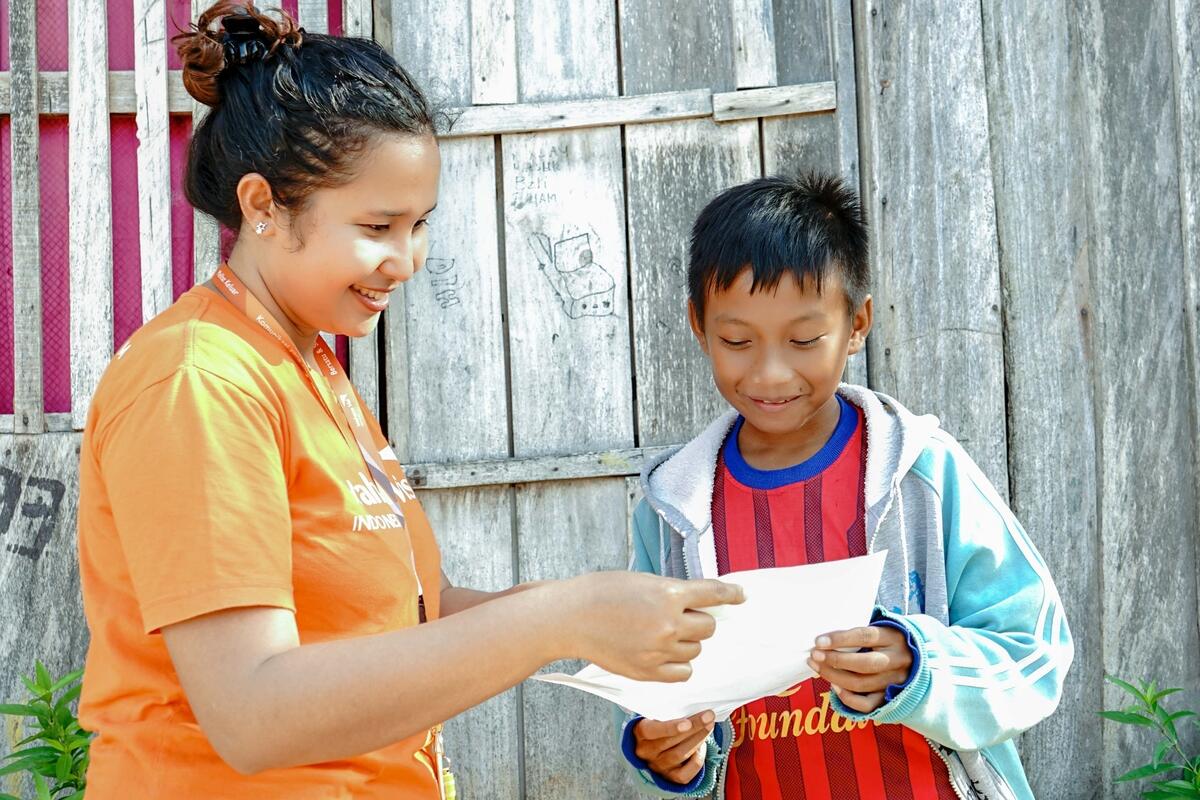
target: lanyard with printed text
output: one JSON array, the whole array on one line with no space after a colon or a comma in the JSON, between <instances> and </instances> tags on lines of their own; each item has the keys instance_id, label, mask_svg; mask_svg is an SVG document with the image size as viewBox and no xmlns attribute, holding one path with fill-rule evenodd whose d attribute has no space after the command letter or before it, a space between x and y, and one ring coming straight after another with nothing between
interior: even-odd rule
<instances>
[{"instance_id":1,"label":"lanyard with printed text","mask_svg":"<svg viewBox=\"0 0 1200 800\"><path fill-rule=\"evenodd\" d=\"M314 345L314 355L325 374L338 404L338 412L329 412L344 435L355 443L365 463L370 477L380 490L376 493L386 502L403 527L407 528L400 498L403 477L396 459L378 451L349 379L319 335ZM246 316L256 322L275 339L296 362L323 405L329 410L321 392L310 374L310 368L289 336L279 333L282 328L270 312L245 286L233 272L222 265L211 281L216 290ZM410 561L419 596L423 600L423 590L410 541Z\"/></svg>"}]
</instances>

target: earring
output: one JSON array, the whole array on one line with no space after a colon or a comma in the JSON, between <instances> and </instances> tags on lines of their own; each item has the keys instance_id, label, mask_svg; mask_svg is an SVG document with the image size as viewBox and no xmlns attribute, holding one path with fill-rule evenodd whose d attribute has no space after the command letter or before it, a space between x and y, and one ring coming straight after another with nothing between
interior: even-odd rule
<instances>
[{"instance_id":1,"label":"earring","mask_svg":"<svg viewBox=\"0 0 1200 800\"><path fill-rule=\"evenodd\" d=\"M265 221L260 221L255 224L254 229L256 233L261 236L268 228L268 223Z\"/></svg>"}]
</instances>

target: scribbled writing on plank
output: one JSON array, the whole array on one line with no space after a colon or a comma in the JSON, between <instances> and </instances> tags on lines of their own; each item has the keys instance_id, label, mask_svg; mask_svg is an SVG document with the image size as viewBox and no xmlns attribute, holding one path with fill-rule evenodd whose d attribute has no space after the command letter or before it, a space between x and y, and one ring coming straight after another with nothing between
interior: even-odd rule
<instances>
[{"instance_id":1,"label":"scribbled writing on plank","mask_svg":"<svg viewBox=\"0 0 1200 800\"><path fill-rule=\"evenodd\" d=\"M24 476L13 470L0 466L0 537L14 537L22 528L29 527L33 533L32 544L13 541L5 542L5 550L36 561L40 559L57 525L63 498L65 494L65 485L60 481L52 478ZM30 524L26 525L13 526L14 518L28 520Z\"/></svg>"},{"instance_id":2,"label":"scribbled writing on plank","mask_svg":"<svg viewBox=\"0 0 1200 800\"><path fill-rule=\"evenodd\" d=\"M462 304L459 294L461 286L458 272L455 268L455 259L428 257L425 263L425 268L431 275L431 281L435 299L441 309L445 309Z\"/></svg>"}]
</instances>

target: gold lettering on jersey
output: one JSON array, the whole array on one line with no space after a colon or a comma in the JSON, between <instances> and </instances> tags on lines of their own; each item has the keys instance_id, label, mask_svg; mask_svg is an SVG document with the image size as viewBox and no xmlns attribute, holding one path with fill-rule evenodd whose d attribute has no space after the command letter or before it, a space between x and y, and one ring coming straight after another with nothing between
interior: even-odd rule
<instances>
[{"instance_id":1,"label":"gold lettering on jersey","mask_svg":"<svg viewBox=\"0 0 1200 800\"><path fill-rule=\"evenodd\" d=\"M830 691L822 694L822 704L806 711L789 709L779 712L748 714L744 708L739 709L731 719L735 734L732 746L737 747L748 739L771 740L779 738L821 735L830 732L837 733L866 728L872 721L848 719L830 707ZM780 695L787 696L795 693L794 689Z\"/></svg>"}]
</instances>

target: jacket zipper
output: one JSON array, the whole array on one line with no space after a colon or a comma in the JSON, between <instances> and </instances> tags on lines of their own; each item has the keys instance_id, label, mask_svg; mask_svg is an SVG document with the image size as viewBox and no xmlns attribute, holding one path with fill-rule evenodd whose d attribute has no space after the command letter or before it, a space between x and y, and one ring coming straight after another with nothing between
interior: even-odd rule
<instances>
[{"instance_id":1,"label":"jacket zipper","mask_svg":"<svg viewBox=\"0 0 1200 800\"><path fill-rule=\"evenodd\" d=\"M936 754L944 763L947 770L948 781L956 796L961 800L969 800L961 792L953 777L953 771L948 757L942 753L940 748L934 745L933 741L927 737L923 737L932 752Z\"/></svg>"}]
</instances>

